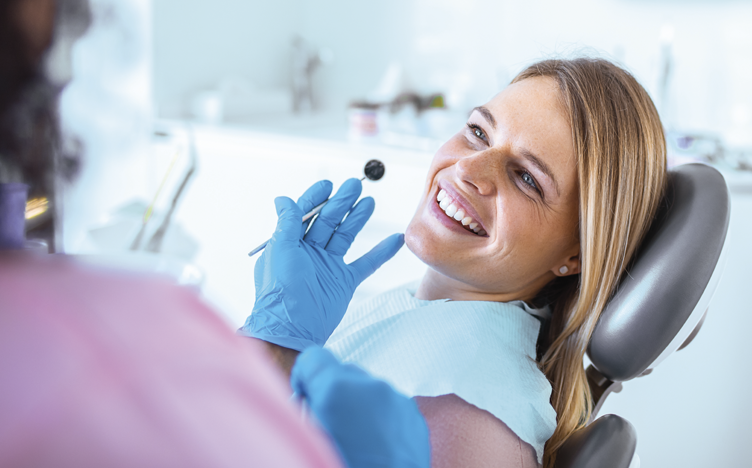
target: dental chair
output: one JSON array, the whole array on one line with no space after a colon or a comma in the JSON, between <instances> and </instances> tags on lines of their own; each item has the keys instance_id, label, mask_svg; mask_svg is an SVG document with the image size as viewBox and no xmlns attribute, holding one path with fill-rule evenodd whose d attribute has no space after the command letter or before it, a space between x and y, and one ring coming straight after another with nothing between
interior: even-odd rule
<instances>
[{"instance_id":1,"label":"dental chair","mask_svg":"<svg viewBox=\"0 0 752 468\"><path fill-rule=\"evenodd\" d=\"M586 371L593 398L593 413L589 424L571 436L559 450L555 468L625 468L639 466L639 459L635 459L636 435L634 427L626 420L616 415L607 415L595 419L607 396L622 389L622 383L648 374L669 355L687 346L696 336L706 317L708 305L719 280L725 263L725 243L730 211L728 190L721 174L711 167L700 164L687 164L669 171L667 192L656 217L632 264L599 320L586 352L591 362Z\"/></svg>"}]
</instances>

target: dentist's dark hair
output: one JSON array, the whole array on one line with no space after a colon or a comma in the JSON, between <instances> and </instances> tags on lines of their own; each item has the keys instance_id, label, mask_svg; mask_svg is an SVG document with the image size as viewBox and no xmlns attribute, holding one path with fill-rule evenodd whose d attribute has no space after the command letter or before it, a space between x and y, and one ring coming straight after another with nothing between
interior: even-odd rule
<instances>
[{"instance_id":1,"label":"dentist's dark hair","mask_svg":"<svg viewBox=\"0 0 752 468\"><path fill-rule=\"evenodd\" d=\"M90 17L87 0L0 0L0 182L23 182L30 185L30 193L52 193L56 173L68 180L74 175L78 166L78 155L75 151L63 153L60 146L57 105L60 88L49 81L45 73L45 60L49 49L59 34L79 35L88 27Z\"/></svg>"},{"instance_id":2,"label":"dentist's dark hair","mask_svg":"<svg viewBox=\"0 0 752 468\"><path fill-rule=\"evenodd\" d=\"M535 77L549 77L556 81L569 118L575 150L579 189L579 232L573 234L579 237L581 274L555 279L538 295L551 305L553 316L547 336L542 337L545 343L540 365L552 385L551 403L557 413L557 428L545 447L544 468L553 468L557 451L571 434L585 425L592 411L592 399L583 365L583 358L598 320L650 226L664 192L666 180L666 147L663 129L658 113L649 95L630 73L606 60L580 58L572 60L546 60L528 67L514 79L512 83Z\"/></svg>"}]
</instances>

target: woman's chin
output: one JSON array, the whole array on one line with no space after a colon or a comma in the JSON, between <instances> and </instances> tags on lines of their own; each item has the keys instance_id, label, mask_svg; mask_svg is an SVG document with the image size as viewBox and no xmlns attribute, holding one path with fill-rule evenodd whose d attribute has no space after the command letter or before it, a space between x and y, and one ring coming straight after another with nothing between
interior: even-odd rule
<instances>
[{"instance_id":1,"label":"woman's chin","mask_svg":"<svg viewBox=\"0 0 752 468\"><path fill-rule=\"evenodd\" d=\"M407 227L404 234L405 246L415 255L425 263L424 254L426 247L427 239L419 233L420 229L415 226L415 220L413 219Z\"/></svg>"},{"instance_id":2,"label":"woman's chin","mask_svg":"<svg viewBox=\"0 0 752 468\"><path fill-rule=\"evenodd\" d=\"M441 266L444 262L441 254L443 249L436 245L435 238L427 229L414 219L408 226L405 232L405 244L409 250L425 264L434 269L441 269Z\"/></svg>"}]
</instances>

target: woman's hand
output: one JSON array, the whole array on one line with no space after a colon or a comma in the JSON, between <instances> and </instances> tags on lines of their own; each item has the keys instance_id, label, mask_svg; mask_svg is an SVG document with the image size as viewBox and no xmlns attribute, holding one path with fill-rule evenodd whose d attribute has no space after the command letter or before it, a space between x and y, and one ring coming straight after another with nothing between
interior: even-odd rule
<instances>
[{"instance_id":1,"label":"woman's hand","mask_svg":"<svg viewBox=\"0 0 752 468\"><path fill-rule=\"evenodd\" d=\"M306 234L302 220L303 215L327 199L332 189L330 181L320 181L307 190L296 203L286 197L277 197L275 204L279 219L276 230L255 267L256 300L253 311L239 332L283 347L300 351L312 345L322 346L340 322L357 286L397 252L404 242L403 235L397 234L387 238L362 257L348 265L342 260L353 241L373 212L375 202L369 196L353 206L360 195L362 187L358 179L347 180L321 211L318 217Z\"/></svg>"}]
</instances>

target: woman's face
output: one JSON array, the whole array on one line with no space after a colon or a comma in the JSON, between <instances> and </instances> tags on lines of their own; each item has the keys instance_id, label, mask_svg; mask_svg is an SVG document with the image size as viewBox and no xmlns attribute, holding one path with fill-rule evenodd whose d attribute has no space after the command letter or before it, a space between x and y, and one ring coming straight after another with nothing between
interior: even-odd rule
<instances>
[{"instance_id":1,"label":"woman's face","mask_svg":"<svg viewBox=\"0 0 752 468\"><path fill-rule=\"evenodd\" d=\"M405 235L407 247L433 269L428 272L444 286L466 293L466 297L481 297L491 300L532 299L543 286L554 278L579 272L578 210L578 184L571 130L556 83L552 78L535 77L512 84L485 105L474 110L465 127L439 149L431 164L423 197Z\"/></svg>"}]
</instances>

